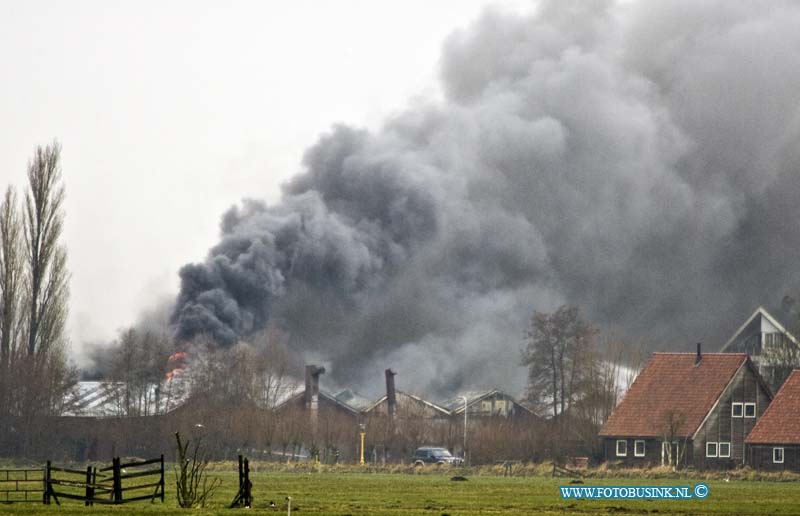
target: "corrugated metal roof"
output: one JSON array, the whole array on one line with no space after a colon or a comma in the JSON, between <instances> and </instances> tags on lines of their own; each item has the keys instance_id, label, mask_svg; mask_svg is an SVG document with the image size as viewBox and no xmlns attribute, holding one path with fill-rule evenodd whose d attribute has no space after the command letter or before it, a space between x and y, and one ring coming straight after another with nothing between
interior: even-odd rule
<instances>
[{"instance_id":1,"label":"corrugated metal roof","mask_svg":"<svg viewBox=\"0 0 800 516\"><path fill-rule=\"evenodd\" d=\"M66 409L62 415L70 417L91 417L98 418L127 416L124 401L126 384L122 382L92 381L82 381L77 383L76 388L67 397L65 404ZM144 395L151 402L152 412L138 415L156 415L156 400L158 396L158 409L157 413L162 414L173 410L184 403L188 394L181 384L181 380L175 379L167 382L163 392L157 392L159 386L155 384L149 385Z\"/></svg>"},{"instance_id":2,"label":"corrugated metal roof","mask_svg":"<svg viewBox=\"0 0 800 516\"><path fill-rule=\"evenodd\" d=\"M68 397L65 404L67 409L63 415L79 417L107 417L121 415L121 409L119 405L120 393L124 388L124 383L116 382L82 381L77 384L75 390Z\"/></svg>"},{"instance_id":3,"label":"corrugated metal roof","mask_svg":"<svg viewBox=\"0 0 800 516\"><path fill-rule=\"evenodd\" d=\"M420 397L400 390L396 390L397 402L402 405L404 397L411 401L429 409L436 413L445 416L450 416L450 411L438 404L426 400ZM362 412L371 412L378 408L383 403L387 401L387 396L383 395L378 399L367 406Z\"/></svg>"},{"instance_id":4,"label":"corrugated metal roof","mask_svg":"<svg viewBox=\"0 0 800 516\"><path fill-rule=\"evenodd\" d=\"M441 406L452 412L463 411L464 403L464 397L466 397L468 407L482 399L499 392L495 389L490 390L470 391L459 392L461 393L441 403Z\"/></svg>"},{"instance_id":5,"label":"corrugated metal roof","mask_svg":"<svg viewBox=\"0 0 800 516\"><path fill-rule=\"evenodd\" d=\"M124 406L125 382L91 381L78 382L75 390L65 401L66 410L62 415L72 417L118 417L126 415ZM432 402L415 395L398 390L398 395L407 397L443 415L449 415L463 407L461 396L467 396L470 404L499 391L495 390L467 391L441 404ZM385 400L385 395L373 402L350 389L344 389L333 394L321 389L319 395L354 413L368 412ZM181 374L166 382L165 392L160 392L158 414L170 412L183 404L189 396L189 389ZM304 394L305 382L291 378L278 387L278 391L271 399L272 408L277 408ZM155 407L156 390L158 387L154 383L144 395L149 399L151 407ZM152 412L138 415L156 415Z\"/></svg>"},{"instance_id":6,"label":"corrugated metal roof","mask_svg":"<svg viewBox=\"0 0 800 516\"><path fill-rule=\"evenodd\" d=\"M296 380L288 380L278 387L279 391L275 397L274 406L276 408L281 406L304 392L305 388L304 382Z\"/></svg>"},{"instance_id":7,"label":"corrugated metal roof","mask_svg":"<svg viewBox=\"0 0 800 516\"><path fill-rule=\"evenodd\" d=\"M360 411L366 410L374 402L354 392L350 389L344 389L335 395L335 398L339 401L348 405Z\"/></svg>"}]
</instances>

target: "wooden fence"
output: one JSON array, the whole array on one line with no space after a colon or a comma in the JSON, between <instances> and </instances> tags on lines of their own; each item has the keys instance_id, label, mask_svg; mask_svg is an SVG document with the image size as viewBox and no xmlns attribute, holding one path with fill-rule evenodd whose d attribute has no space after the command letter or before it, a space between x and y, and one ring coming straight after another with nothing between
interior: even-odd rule
<instances>
[{"instance_id":1,"label":"wooden fence","mask_svg":"<svg viewBox=\"0 0 800 516\"><path fill-rule=\"evenodd\" d=\"M147 500L153 502L157 499L164 503L164 462L163 454L160 458L122 463L120 458L113 458L111 466L100 468L87 466L86 470L76 470L53 466L48 460L44 474L44 504L50 504L53 499L59 506L61 498L83 501L88 506L95 504L122 504L136 501Z\"/></svg>"},{"instance_id":2,"label":"wooden fence","mask_svg":"<svg viewBox=\"0 0 800 516\"><path fill-rule=\"evenodd\" d=\"M45 471L41 469L0 469L0 503L31 502L42 502L46 488L44 481Z\"/></svg>"},{"instance_id":3,"label":"wooden fence","mask_svg":"<svg viewBox=\"0 0 800 516\"><path fill-rule=\"evenodd\" d=\"M251 492L252 486L249 475L249 459L239 454L238 459L239 463L238 467L239 489L233 501L230 506L230 508L241 507L250 508L252 504L252 496Z\"/></svg>"}]
</instances>

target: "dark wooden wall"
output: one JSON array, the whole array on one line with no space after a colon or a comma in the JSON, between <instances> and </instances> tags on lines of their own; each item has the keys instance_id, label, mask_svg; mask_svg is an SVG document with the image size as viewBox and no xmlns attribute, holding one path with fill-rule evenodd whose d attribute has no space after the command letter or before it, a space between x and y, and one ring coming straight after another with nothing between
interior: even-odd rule
<instances>
[{"instance_id":1,"label":"dark wooden wall","mask_svg":"<svg viewBox=\"0 0 800 516\"><path fill-rule=\"evenodd\" d=\"M762 445L747 445L747 464L756 469L767 471L785 471L800 472L800 445ZM784 463L773 463L773 447L784 447Z\"/></svg>"},{"instance_id":2,"label":"dark wooden wall","mask_svg":"<svg viewBox=\"0 0 800 516\"><path fill-rule=\"evenodd\" d=\"M737 373L731 383L722 394L718 403L698 432L694 441L694 465L699 469L725 469L744 464L745 460L745 447L744 440L767 408L771 400L771 395L758 380L757 373L746 363ZM716 458L706 457L706 442L731 442L730 458ZM733 402L750 403L756 403L756 418L732 418L732 406Z\"/></svg>"}]
</instances>

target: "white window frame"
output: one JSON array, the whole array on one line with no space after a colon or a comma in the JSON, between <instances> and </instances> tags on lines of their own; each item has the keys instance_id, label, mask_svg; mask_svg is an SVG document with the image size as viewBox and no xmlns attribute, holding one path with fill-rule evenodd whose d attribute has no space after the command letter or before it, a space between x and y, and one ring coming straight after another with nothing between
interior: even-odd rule
<instances>
[{"instance_id":1,"label":"white window frame","mask_svg":"<svg viewBox=\"0 0 800 516\"><path fill-rule=\"evenodd\" d=\"M756 408L756 403L752 402L746 402L748 403L744 403L744 412L743 417L746 418L755 418L757 413ZM752 406L753 411L753 415L747 415L747 409Z\"/></svg>"},{"instance_id":2,"label":"white window frame","mask_svg":"<svg viewBox=\"0 0 800 516\"><path fill-rule=\"evenodd\" d=\"M783 340L782 339L782 334L778 332L774 332L770 333L764 333L764 349L771 347L776 347L782 344Z\"/></svg>"},{"instance_id":3,"label":"white window frame","mask_svg":"<svg viewBox=\"0 0 800 516\"><path fill-rule=\"evenodd\" d=\"M634 457L644 457L646 453L646 444L644 440L635 440L634 443ZM641 452L638 451L637 448L640 443L641 445Z\"/></svg>"},{"instance_id":4,"label":"white window frame","mask_svg":"<svg viewBox=\"0 0 800 516\"><path fill-rule=\"evenodd\" d=\"M616 440L616 456L619 457L623 457L627 456L627 440ZM620 443L621 445L622 443L623 447L622 453L620 453Z\"/></svg>"},{"instance_id":5,"label":"white window frame","mask_svg":"<svg viewBox=\"0 0 800 516\"><path fill-rule=\"evenodd\" d=\"M781 464L784 463L785 453L784 448L782 447L774 447L773 450L773 463ZM777 460L776 453L776 452L780 451L780 460Z\"/></svg>"},{"instance_id":6,"label":"white window frame","mask_svg":"<svg viewBox=\"0 0 800 516\"><path fill-rule=\"evenodd\" d=\"M729 442L719 442L717 445L718 457L721 458L730 458L731 454L730 455L731 443ZM727 448L727 453L723 455L722 451L722 447L724 444Z\"/></svg>"},{"instance_id":7,"label":"white window frame","mask_svg":"<svg viewBox=\"0 0 800 516\"><path fill-rule=\"evenodd\" d=\"M740 402L733 402L732 405L731 417L734 418L742 418L744 414L744 403ZM736 411L737 406L739 409L739 413L737 416Z\"/></svg>"},{"instance_id":8,"label":"white window frame","mask_svg":"<svg viewBox=\"0 0 800 516\"><path fill-rule=\"evenodd\" d=\"M706 457L709 458L714 458L718 457L718 442L707 442L706 445ZM710 448L713 444L714 449L714 453L712 455L710 452Z\"/></svg>"}]
</instances>

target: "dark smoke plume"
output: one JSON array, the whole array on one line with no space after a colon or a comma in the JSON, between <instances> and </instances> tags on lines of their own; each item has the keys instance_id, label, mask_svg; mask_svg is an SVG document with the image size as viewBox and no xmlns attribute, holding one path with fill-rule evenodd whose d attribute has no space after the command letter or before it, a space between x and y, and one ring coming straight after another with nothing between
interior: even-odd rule
<instances>
[{"instance_id":1,"label":"dark smoke plume","mask_svg":"<svg viewBox=\"0 0 800 516\"><path fill-rule=\"evenodd\" d=\"M447 38L440 61L444 101L413 106L374 133L338 125L305 153L302 172L286 185L279 205L248 201L223 216L220 241L203 263L184 266L173 321L182 340L207 332L226 345L272 323L288 330L295 351L331 365L332 376L344 383L381 382L380 372L390 366L399 372L398 386L434 394L463 386L493 385L517 391L526 377L518 364L523 332L531 310L550 311L562 303L576 303L594 323L616 325L663 348L681 349L698 340L716 347L759 304L772 305L797 287L800 240L800 145L800 5L791 2L709 1L644 1L633 4L561 0L542 3L534 14L522 16L488 10L477 22Z\"/></svg>"}]
</instances>

